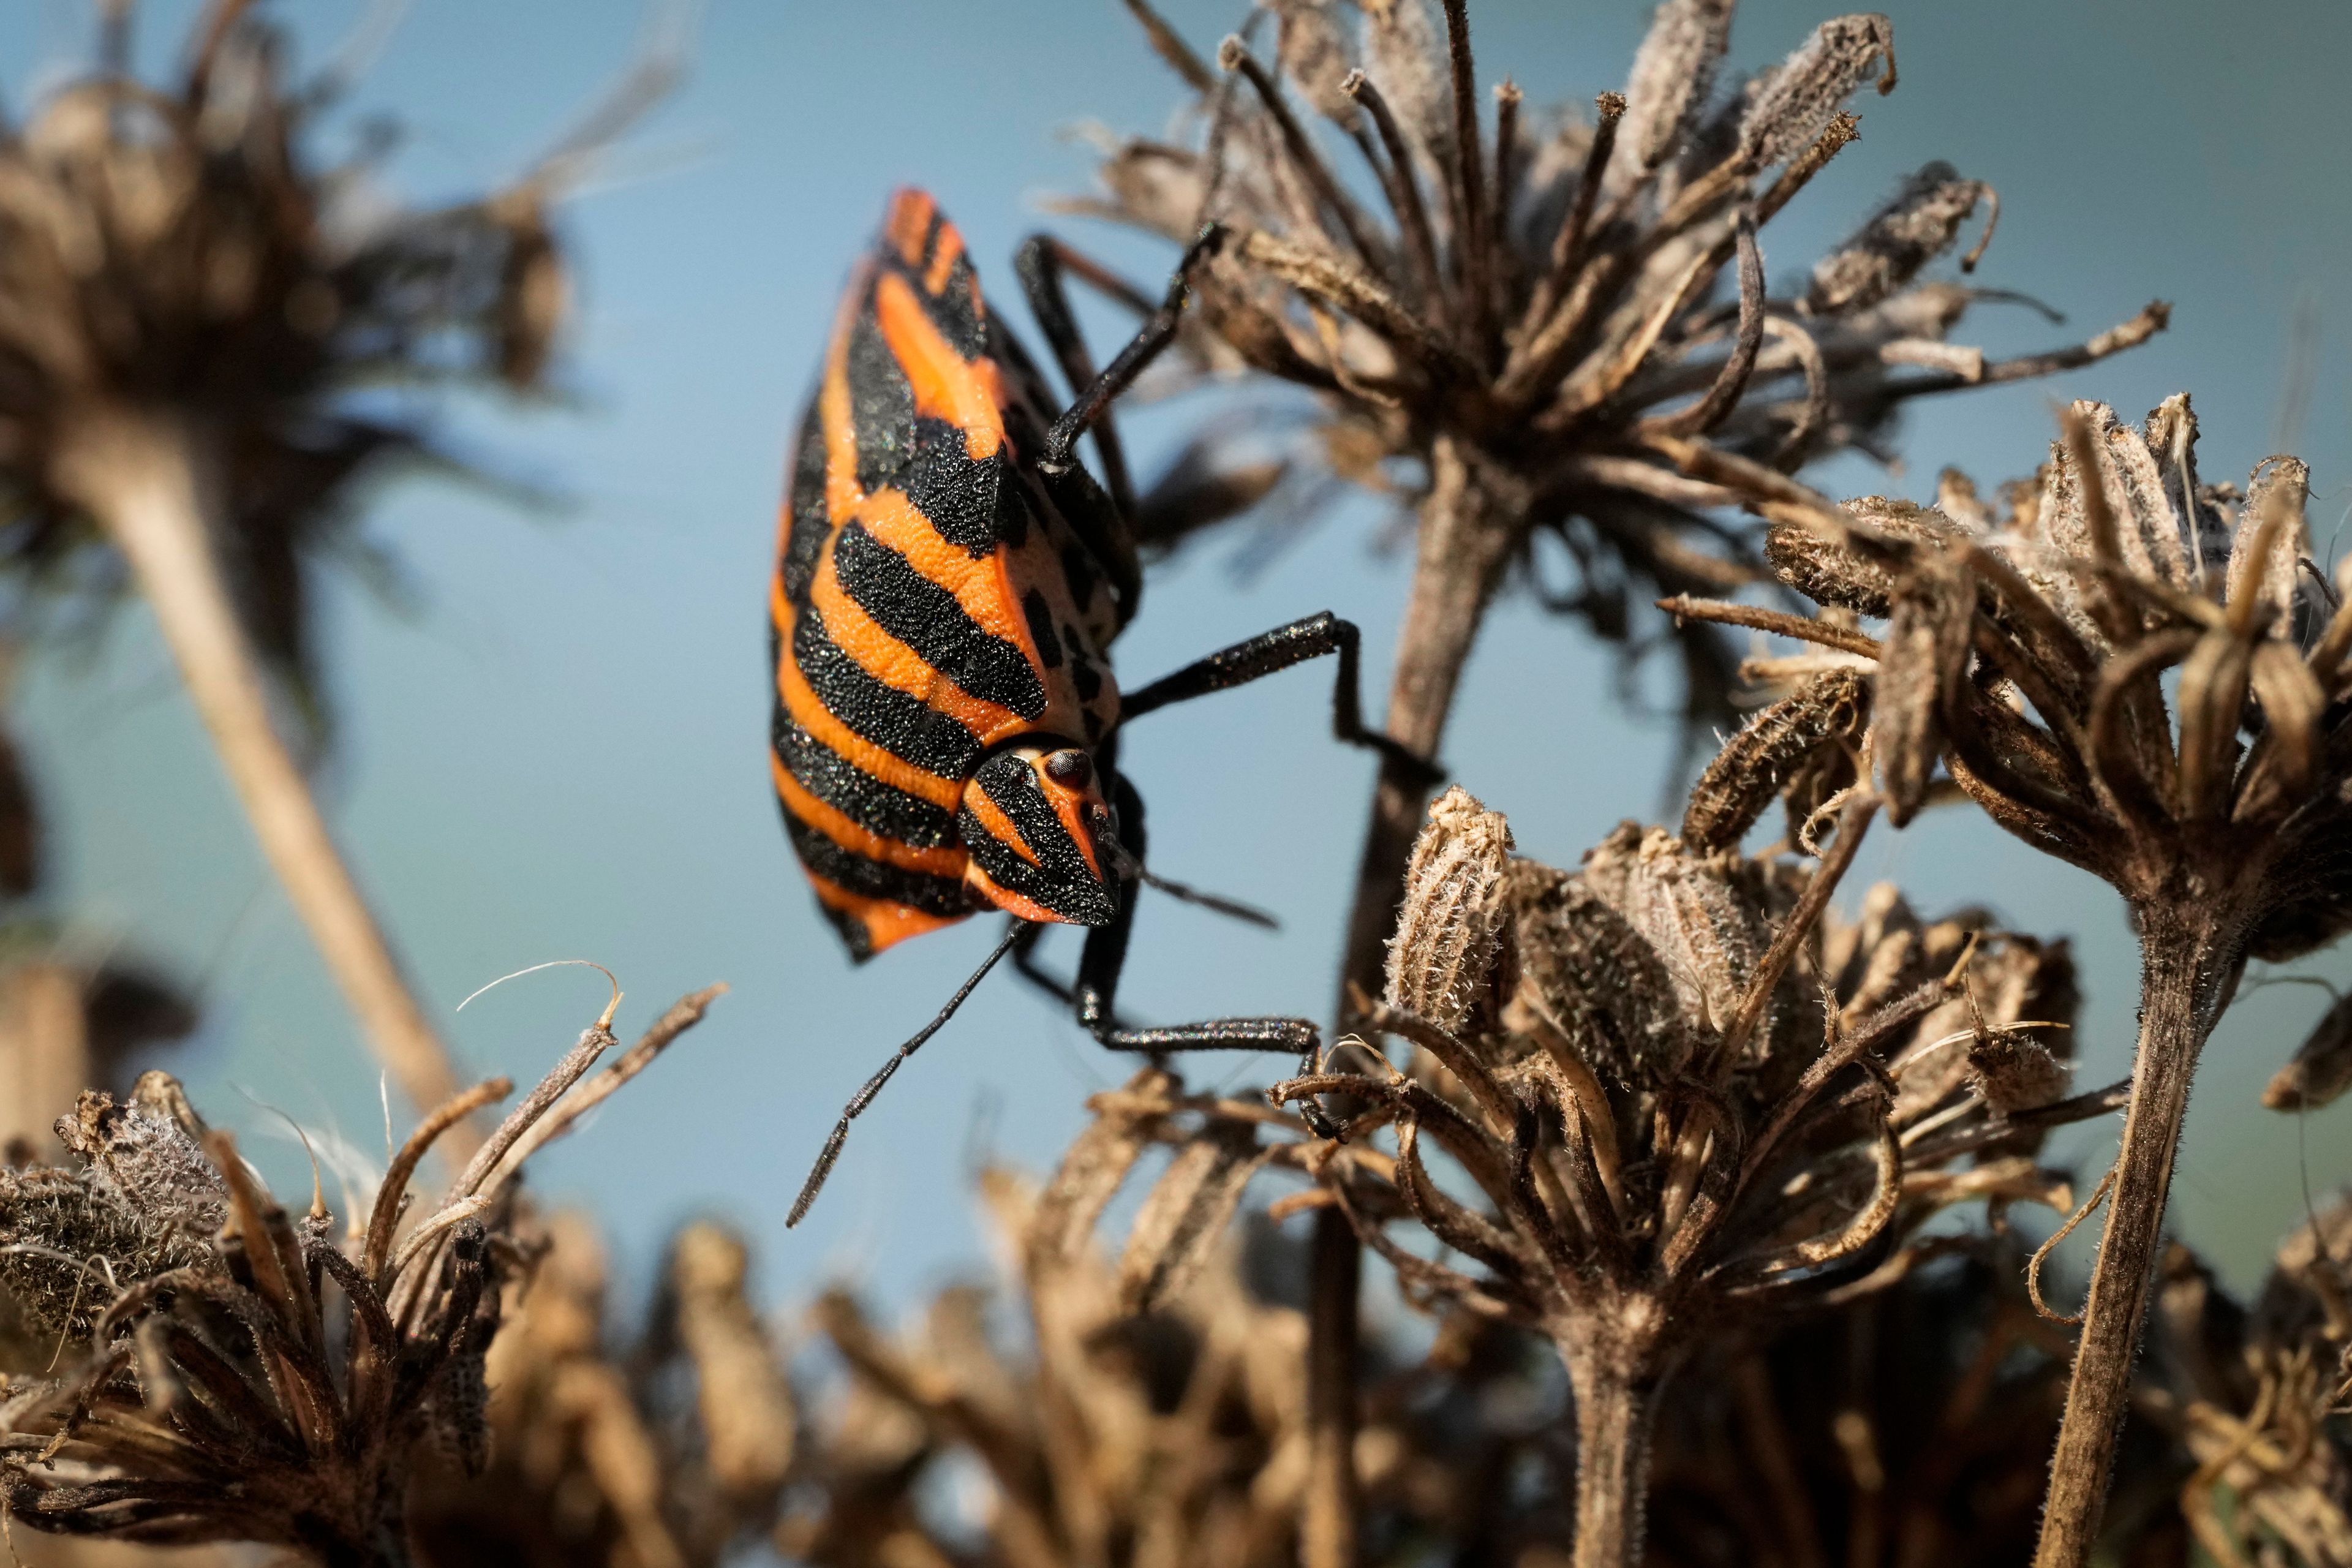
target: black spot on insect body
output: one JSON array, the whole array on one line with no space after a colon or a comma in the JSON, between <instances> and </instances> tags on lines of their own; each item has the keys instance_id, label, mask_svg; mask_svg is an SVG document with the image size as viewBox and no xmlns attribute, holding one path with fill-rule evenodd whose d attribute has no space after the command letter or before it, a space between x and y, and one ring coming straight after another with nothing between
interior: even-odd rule
<instances>
[{"instance_id":1,"label":"black spot on insect body","mask_svg":"<svg viewBox=\"0 0 2352 1568\"><path fill-rule=\"evenodd\" d=\"M1051 609L1041 592L1034 586L1024 594L1022 603L1028 627L1044 667L1049 669L1058 668L1063 662L1062 647L1054 628Z\"/></svg>"},{"instance_id":2,"label":"black spot on insect body","mask_svg":"<svg viewBox=\"0 0 2352 1568\"><path fill-rule=\"evenodd\" d=\"M857 478L861 488L869 492L893 483L912 458L917 431L912 393L902 368L881 334L869 306L852 325L846 357L846 372L851 399L851 416L857 451Z\"/></svg>"},{"instance_id":3,"label":"black spot on insect body","mask_svg":"<svg viewBox=\"0 0 2352 1568\"><path fill-rule=\"evenodd\" d=\"M1002 541L1008 521L1003 501L1004 464L1002 454L978 461L970 456L968 439L962 428L945 421L925 417L911 422L911 447L902 465L898 486L940 536L976 559L990 553ZM1010 524L1019 531L1017 520Z\"/></svg>"}]
</instances>

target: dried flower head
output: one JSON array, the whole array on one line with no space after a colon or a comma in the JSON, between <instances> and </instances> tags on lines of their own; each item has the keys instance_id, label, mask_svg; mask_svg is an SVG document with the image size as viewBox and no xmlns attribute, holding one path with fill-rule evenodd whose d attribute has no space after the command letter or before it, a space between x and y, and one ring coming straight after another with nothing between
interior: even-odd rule
<instances>
[{"instance_id":1,"label":"dried flower head","mask_svg":"<svg viewBox=\"0 0 2352 1568\"><path fill-rule=\"evenodd\" d=\"M2305 514L2309 470L2292 457L2264 458L2242 493L2199 479L2195 418L2186 395L2168 399L2136 428L2099 404L2077 403L2034 482L2011 487L1999 514L1962 478L1948 475L1937 509L1900 508L1873 499L1839 510L1791 482L1759 505L1775 521L1772 558L1787 583L1826 607L1819 620L1677 600L1677 611L1801 636L1874 664L1871 747L1896 821L1923 805L1938 767L2002 826L2043 851L2094 871L2123 895L2141 942L2144 978L2136 1085L2046 1517L2042 1568L2072 1568L2091 1551L2195 1063L2250 959L2284 960L2314 951L2352 925L2352 606L2311 560ZM2323 1040L2302 1066L2317 1086L2334 1068ZM1854 616L1885 616L1879 636L1856 629ZM1695 453L1703 470L1738 460Z\"/></svg>"},{"instance_id":2,"label":"dried flower head","mask_svg":"<svg viewBox=\"0 0 2352 1568\"><path fill-rule=\"evenodd\" d=\"M1313 390L1322 405L1314 467L1418 502L1418 556L1446 595L1408 614L1450 616L1465 647L1481 606L1513 561L1534 564L1538 537L1553 539L1572 579L1542 599L1624 643L1649 593L1720 590L1754 575L1751 542L1717 517L1753 494L1741 480L1691 475L1674 443L1697 440L1784 472L1848 449L1885 455L1895 413L1914 397L2047 374L2140 343L2164 324L2161 304L2080 346L2006 361L1950 340L1971 304L2002 295L1927 275L1980 210L1986 231L1960 262L1972 270L1991 234L1992 188L1938 162L1926 165L1815 267L1801 297L1768 294L1759 235L1857 132L1848 103L1864 86L1895 86L1892 25L1868 13L1825 21L1779 66L1718 91L1734 0L1664 0L1622 92L1602 93L1592 114L1529 109L1508 79L1495 90L1491 124L1479 97L1465 0L1446 0L1441 24L1424 0L1281 3L1272 58L1244 30L1205 61L1139 2L1153 44L1195 93L1171 138L1111 140L1100 169L1103 195L1065 205L1185 243L1212 220L1231 237L1194 279L1198 305L1188 338L1200 366L1254 371ZM1264 426L1206 428L1143 509L1147 542L1168 545L1255 502L1283 481L1265 460ZM1691 627L1683 649L1701 712L1724 713L1732 660L1706 627ZM1272 510L1270 528L1298 518L1307 486Z\"/></svg>"},{"instance_id":3,"label":"dried flower head","mask_svg":"<svg viewBox=\"0 0 2352 1568\"><path fill-rule=\"evenodd\" d=\"M192 449L238 616L251 643L312 707L312 574L338 559L382 567L352 527L355 483L398 459L453 468L417 416L359 395L370 387L488 384L523 392L541 385L566 304L565 268L548 215L592 142L604 141L652 96L674 62L656 62L549 160L506 190L439 208L403 209L374 176L393 140L378 133L341 162L319 148L320 112L349 88L334 68L293 79L289 37L253 5L206 5L191 33L184 74L157 85L135 79L110 49L98 70L53 90L0 141L0 486L7 492L0 555L34 586L119 587L123 535L122 426L142 421L168 426Z\"/></svg>"},{"instance_id":4,"label":"dried flower head","mask_svg":"<svg viewBox=\"0 0 2352 1568\"><path fill-rule=\"evenodd\" d=\"M0 1287L21 1325L49 1339L53 1361L76 1352L69 1372L0 1382L0 1510L36 1530L152 1542L255 1542L301 1551L329 1563L406 1564L406 1506L419 1445L436 1441L471 1468L488 1461L484 1360L499 1325L503 1284L524 1260L513 1229L514 1178L525 1158L632 1077L700 1015L717 988L677 1004L629 1053L593 1080L581 1081L614 1037L602 1018L487 1142L430 1215L410 1222L411 1179L432 1144L465 1114L508 1093L503 1079L480 1085L430 1116L395 1156L365 1218L340 1246L321 1194L294 1220L221 1132L206 1131L170 1079L150 1073L127 1106L91 1093L58 1131L82 1164L0 1174Z\"/></svg>"},{"instance_id":5,"label":"dried flower head","mask_svg":"<svg viewBox=\"0 0 2352 1568\"><path fill-rule=\"evenodd\" d=\"M1577 1394L1579 1560L1638 1562L1644 1433L1660 1383L1696 1347L1760 1313L1846 1300L1892 1284L1948 1243L1916 1239L1923 1220L1958 1203L2071 1203L2067 1183L2032 1157L2046 1128L2116 1107L2115 1091L2067 1100L2064 1034L2075 1004L2066 948L1993 928L1980 913L1922 922L1891 889L1873 892L1859 921L1840 921L1827 906L1875 805L1865 792L1847 803L1820 868L1693 845L1628 823L1570 873L1503 856L1505 824L1457 790L1431 811L1392 955L1389 1001L1364 1004L1364 1024L1420 1048L1412 1068L1330 1069L1275 1086L1277 1105L1332 1095L1357 1108L1340 1142L1261 1135L1301 1124L1203 1099L1175 1169L1202 1150L1231 1148L1255 1166L1307 1172L1420 1304L1529 1328L1553 1341ZM1466 922L1449 913L1500 907L1501 941L1487 945L1425 939ZM1460 1021L1445 1026L1396 1000L1432 997ZM1458 1194L1428 1158L1433 1145L1469 1185ZM1434 1258L1396 1228L1417 1230L1461 1260Z\"/></svg>"}]
</instances>

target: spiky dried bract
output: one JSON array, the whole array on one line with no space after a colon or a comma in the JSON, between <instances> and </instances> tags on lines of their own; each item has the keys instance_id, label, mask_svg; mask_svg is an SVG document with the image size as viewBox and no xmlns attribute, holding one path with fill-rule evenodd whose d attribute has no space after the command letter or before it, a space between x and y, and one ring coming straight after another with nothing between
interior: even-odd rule
<instances>
[{"instance_id":1,"label":"spiky dried bract","mask_svg":"<svg viewBox=\"0 0 2352 1568\"><path fill-rule=\"evenodd\" d=\"M396 1160L367 1224L343 1250L321 1200L293 1220L221 1131L206 1131L175 1083L151 1072L126 1106L92 1092L58 1127L75 1167L0 1172L0 1282L14 1318L47 1333L61 1373L0 1382L0 1513L40 1531L151 1542L245 1542L278 1546L333 1564L406 1565L408 1497L421 1454L436 1447L469 1470L489 1458L485 1359L500 1324L503 1285L524 1257L513 1234L512 1167L470 1168L441 1203L402 1230L409 1180L428 1145L467 1109L506 1092L503 1079L479 1088L427 1124ZM511 1147L544 1118L566 1126L577 1110L563 1097L590 1064L576 1051L507 1121L489 1148Z\"/></svg>"},{"instance_id":2,"label":"spiky dried bract","mask_svg":"<svg viewBox=\"0 0 2352 1568\"><path fill-rule=\"evenodd\" d=\"M1869 569L1892 578L1895 614L1881 647L1874 741L1890 795L1916 805L1935 763L2009 831L2103 878L2124 897L2139 936L2143 963L2141 1027L2133 1099L2049 1498L2039 1568L2080 1568L2095 1539L2195 1065L2249 959L2284 960L2316 949L2352 925L2352 608L2337 603L2307 552L2308 468L2293 458L2264 458L2242 501L2196 479L2196 421L2184 394L2129 427L2101 404L2075 404L2035 486L2015 487L2005 517L1981 506L1969 484L1947 485L1960 513L1926 542L1876 531L1850 543L1851 571L1815 562L1806 578L1832 584ZM1833 535L1833 509L1793 489L1783 501ZM1799 634L1851 649L1843 622L1826 619ZM2293 1068L2273 1097L2299 1097Z\"/></svg>"},{"instance_id":3,"label":"spiky dried bract","mask_svg":"<svg viewBox=\"0 0 2352 1568\"><path fill-rule=\"evenodd\" d=\"M1502 883L1513 845L1507 823L1456 784L1433 802L1408 867L1404 899L1394 936L1389 944L1387 1001L1457 1029L1487 1002L1507 917Z\"/></svg>"},{"instance_id":4,"label":"spiky dried bract","mask_svg":"<svg viewBox=\"0 0 2352 1568\"><path fill-rule=\"evenodd\" d=\"M1621 94L1603 94L1596 121L1570 108L1497 117L1498 146L1480 133L1466 9L1441 26L1424 0L1284 0L1276 70L1234 40L1221 79L1203 75L1179 137L1118 142L1100 165L1105 199L1067 204L1188 244L1206 220L1225 225L1234 239L1197 271L1183 340L1200 369L1250 369L1312 390L1336 438L1306 444L1292 476L1316 466L1418 500L1419 614L1408 614L1398 692L1410 708L1448 697L1480 607L1515 562L1538 569L1543 602L1620 644L1637 644L1652 592L1722 591L1757 575L1753 537L1717 514L1773 500L1772 476L1851 449L1883 454L1895 413L1914 396L2049 373L2138 342L2161 324L2160 308L2085 346L2003 362L1949 341L1978 292L1927 274L1989 189L1931 163L1821 263L1803 310L1767 309L1754 237L1855 133L1845 105L1868 82L1894 86L1893 31L1885 16L1857 14L1824 23L1783 63L1734 92L1718 85L1734 0L1664 0ZM1235 513L1200 474L1264 462L1264 426L1230 423L1192 445L1171 485L1208 502L1196 510L1145 500L1151 544L1167 546ZM1694 716L1727 720L1734 656L1710 627L1681 625ZM1328 116L1334 47L1362 67L1339 88L1362 113L1319 136L1301 136L1280 80ZM1280 531L1306 515L1303 486L1287 481L1262 527ZM1706 451L1750 459L1748 468L1701 470ZM1418 799L1391 828L1404 841L1418 824Z\"/></svg>"},{"instance_id":5,"label":"spiky dried bract","mask_svg":"<svg viewBox=\"0 0 2352 1568\"><path fill-rule=\"evenodd\" d=\"M2335 1101L2352 1085L2352 996L2335 1000L2296 1049L2291 1060L2275 1074L2263 1091L2262 1103L2271 1110L2290 1111L2319 1109Z\"/></svg>"}]
</instances>

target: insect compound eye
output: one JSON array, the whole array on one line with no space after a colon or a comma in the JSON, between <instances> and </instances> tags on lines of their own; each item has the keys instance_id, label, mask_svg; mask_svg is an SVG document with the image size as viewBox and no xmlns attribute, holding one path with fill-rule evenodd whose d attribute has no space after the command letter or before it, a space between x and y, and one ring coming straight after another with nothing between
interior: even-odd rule
<instances>
[{"instance_id":1,"label":"insect compound eye","mask_svg":"<svg viewBox=\"0 0 2352 1568\"><path fill-rule=\"evenodd\" d=\"M1073 748L1054 752L1044 759L1043 766L1045 775L1055 783L1075 789L1084 789L1093 781L1094 770L1090 758L1085 752Z\"/></svg>"}]
</instances>

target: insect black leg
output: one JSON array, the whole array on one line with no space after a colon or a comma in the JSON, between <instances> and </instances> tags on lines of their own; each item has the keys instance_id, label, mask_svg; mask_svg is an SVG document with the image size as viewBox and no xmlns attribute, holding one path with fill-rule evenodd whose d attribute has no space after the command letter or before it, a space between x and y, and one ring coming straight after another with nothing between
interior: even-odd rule
<instances>
[{"instance_id":1,"label":"insect black leg","mask_svg":"<svg viewBox=\"0 0 2352 1568\"><path fill-rule=\"evenodd\" d=\"M1075 403L1055 422L1047 436L1039 465L1050 474L1067 470L1071 452L1077 439L1101 418L1112 401L1175 339L1189 290L1191 270L1223 244L1226 231L1213 223L1205 226L1180 259L1160 305L1098 376L1078 393Z\"/></svg>"},{"instance_id":2,"label":"insect black leg","mask_svg":"<svg viewBox=\"0 0 2352 1568\"><path fill-rule=\"evenodd\" d=\"M1160 307L1132 285L1057 239L1042 234L1031 237L1015 255L1015 268L1038 324L1061 367L1074 395L1083 394L1095 384L1098 376L1072 308L1064 275L1075 276L1148 320ZM1122 519L1133 517L1135 499L1129 469L1114 422L1107 407L1098 414L1093 427L1106 488Z\"/></svg>"},{"instance_id":3,"label":"insect black leg","mask_svg":"<svg viewBox=\"0 0 2352 1568\"><path fill-rule=\"evenodd\" d=\"M814 1164L787 1217L787 1229L795 1226L805 1215L830 1174L845 1143L851 1122L871 1104L899 1068L929 1038L943 1026L995 965L1021 941L1027 922L1017 922L932 1019L904 1043L851 1099Z\"/></svg>"},{"instance_id":4,"label":"insect black leg","mask_svg":"<svg viewBox=\"0 0 2352 1568\"><path fill-rule=\"evenodd\" d=\"M1268 1016L1233 1018L1162 1027L1131 1028L1118 1025L1114 1010L1115 995L1128 949L1139 881L1126 879L1119 889L1118 913L1110 924L1089 931L1074 990L1076 1019L1107 1048L1153 1055L1185 1050L1241 1049L1297 1053L1301 1075L1317 1070L1320 1032L1311 1021L1297 1017ZM1139 795L1123 775L1112 779L1112 798L1118 813L1122 847L1139 863L1146 852L1143 808ZM1318 1137L1337 1138L1340 1131L1311 1100L1301 1102L1302 1113Z\"/></svg>"},{"instance_id":5,"label":"insect black leg","mask_svg":"<svg viewBox=\"0 0 2352 1568\"><path fill-rule=\"evenodd\" d=\"M1342 741L1371 749L1411 771L1424 783L1433 784L1443 776L1441 770L1389 736L1364 724L1361 712L1360 631L1354 625L1326 611L1281 626L1202 658L1121 698L1121 724L1163 707L1251 682L1312 658L1336 653L1339 662L1334 688L1334 734Z\"/></svg>"}]
</instances>

